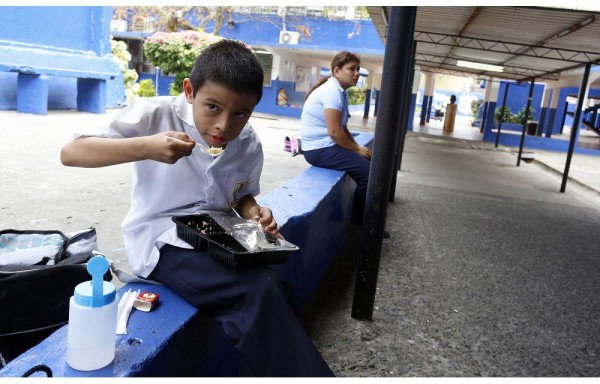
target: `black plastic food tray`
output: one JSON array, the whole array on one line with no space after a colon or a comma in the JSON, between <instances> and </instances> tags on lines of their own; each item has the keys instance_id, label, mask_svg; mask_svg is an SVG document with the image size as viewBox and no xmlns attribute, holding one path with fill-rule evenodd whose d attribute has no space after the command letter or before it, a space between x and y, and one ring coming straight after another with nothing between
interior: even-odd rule
<instances>
[{"instance_id":1,"label":"black plastic food tray","mask_svg":"<svg viewBox=\"0 0 600 384\"><path fill-rule=\"evenodd\" d=\"M212 258L227 265L232 268L237 269L246 269L255 266L269 264L277 264L285 262L290 254L290 250L265 250L257 252L250 252L229 234L208 214L194 214L196 215L178 216L171 217L176 224L178 237L200 251L207 251ZM276 243L276 237L268 233L264 233L269 242Z\"/></svg>"}]
</instances>

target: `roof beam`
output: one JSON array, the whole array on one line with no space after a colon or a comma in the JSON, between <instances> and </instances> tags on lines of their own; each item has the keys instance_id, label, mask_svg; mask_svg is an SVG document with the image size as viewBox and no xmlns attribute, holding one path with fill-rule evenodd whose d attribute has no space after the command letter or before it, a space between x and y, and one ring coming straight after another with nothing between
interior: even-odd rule
<instances>
[{"instance_id":1,"label":"roof beam","mask_svg":"<svg viewBox=\"0 0 600 384\"><path fill-rule=\"evenodd\" d=\"M504 68L504 72L483 71L479 70L473 71L483 76L484 75L490 75L496 77L502 77L507 74L518 76L519 78L526 79L533 77L540 78L546 78L552 80L559 80L559 74L545 69L539 69L528 67L505 65ZM474 60L470 58L463 58L455 56L449 57L445 55L439 55L424 53L417 53L415 56L415 60L417 64L435 64L444 66L457 67L455 62L453 63L450 61L463 60L481 63L484 64L490 64L490 63Z\"/></svg>"},{"instance_id":2,"label":"roof beam","mask_svg":"<svg viewBox=\"0 0 600 384\"><path fill-rule=\"evenodd\" d=\"M466 31L468 28L478 16L481 12L483 8L479 6L477 6L473 11L466 22L465 23L458 33L458 36L462 36ZM456 48L456 46L453 46L448 53L447 58L450 59ZM447 60L444 60L443 64L445 64Z\"/></svg>"},{"instance_id":3,"label":"roof beam","mask_svg":"<svg viewBox=\"0 0 600 384\"><path fill-rule=\"evenodd\" d=\"M574 50L545 47L505 41L485 39L421 31L415 31L414 39L418 42L429 43L439 45L455 47L492 52L510 54L515 54L524 48L528 48L527 52L517 53L521 56L525 56L560 61L568 61L574 63L583 64L596 61L600 56L600 52L586 52Z\"/></svg>"},{"instance_id":4,"label":"roof beam","mask_svg":"<svg viewBox=\"0 0 600 384\"><path fill-rule=\"evenodd\" d=\"M579 30L583 28L588 25L593 23L600 19L600 15L592 15L581 21L569 27L558 33L551 36L536 44L537 46L542 47L558 39L562 38ZM530 47L524 47L516 51L515 55L505 60L502 64L506 63L522 54L531 49Z\"/></svg>"}]
</instances>

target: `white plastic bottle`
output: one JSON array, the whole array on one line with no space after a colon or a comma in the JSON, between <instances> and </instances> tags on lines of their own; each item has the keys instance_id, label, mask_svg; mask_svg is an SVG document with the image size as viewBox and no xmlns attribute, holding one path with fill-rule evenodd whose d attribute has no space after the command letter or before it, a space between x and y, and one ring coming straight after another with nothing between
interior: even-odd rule
<instances>
[{"instance_id":1,"label":"white plastic bottle","mask_svg":"<svg viewBox=\"0 0 600 384\"><path fill-rule=\"evenodd\" d=\"M83 371L89 371L105 367L113 361L115 354L116 326L117 322L117 304L115 286L109 282L103 281L103 276L108 269L108 263L103 256L94 256L88 263L87 270L92 276L92 281L83 282L76 286L74 294L70 299L68 334L67 351L67 364L72 368Z\"/></svg>"}]
</instances>

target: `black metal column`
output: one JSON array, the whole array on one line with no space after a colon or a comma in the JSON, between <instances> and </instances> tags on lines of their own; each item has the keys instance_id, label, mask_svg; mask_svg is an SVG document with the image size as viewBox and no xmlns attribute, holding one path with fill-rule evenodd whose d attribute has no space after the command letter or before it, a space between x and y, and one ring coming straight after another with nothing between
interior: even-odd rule
<instances>
[{"instance_id":1,"label":"black metal column","mask_svg":"<svg viewBox=\"0 0 600 384\"><path fill-rule=\"evenodd\" d=\"M564 105L563 114L560 126L560 134L562 134L566 120L566 119L568 112L569 103L566 101Z\"/></svg>"},{"instance_id":2,"label":"black metal column","mask_svg":"<svg viewBox=\"0 0 600 384\"><path fill-rule=\"evenodd\" d=\"M367 89L365 97L365 102L363 118L365 118L365 119L369 117L370 106L371 102L371 89Z\"/></svg>"},{"instance_id":3,"label":"black metal column","mask_svg":"<svg viewBox=\"0 0 600 384\"><path fill-rule=\"evenodd\" d=\"M373 156L371 162L366 205L359 247L359 255L351 316L358 320L371 320L374 304L384 230L387 212L388 197L393 169L393 158L397 135L401 134L398 129L399 112L398 103L408 103L405 89L410 85L405 80L411 71L411 57L407 53L412 49L417 7L391 7L388 30L388 37L385 50L382 81L380 115L377 120L373 148Z\"/></svg>"},{"instance_id":4,"label":"black metal column","mask_svg":"<svg viewBox=\"0 0 600 384\"><path fill-rule=\"evenodd\" d=\"M516 167L520 166L520 165L525 138L527 127L532 100L535 81L533 77L531 80L529 92L525 112L522 131L522 136L521 136L517 162Z\"/></svg>"},{"instance_id":5,"label":"black metal column","mask_svg":"<svg viewBox=\"0 0 600 384\"><path fill-rule=\"evenodd\" d=\"M577 107L575 113L573 125L571 131L570 139L567 157L565 168L563 175L560 192L564 193L565 192L572 156L574 149L577 136L577 132L579 128L579 121L581 117L581 113L583 105L585 94L587 88L591 64L587 63L585 67L582 83L580 87L578 96Z\"/></svg>"},{"instance_id":6,"label":"black metal column","mask_svg":"<svg viewBox=\"0 0 600 384\"><path fill-rule=\"evenodd\" d=\"M410 57L410 62L411 68L409 76L406 80L410 87L405 87L406 94L404 96L407 103L400 103L400 112L399 114L401 117L398 122L398 129L400 133L397 138L396 149L394 153L394 170L392 174L392 179L390 187L390 192L388 202L394 202L395 198L397 175L401 168L402 158L407 130L412 118L410 114L412 103L412 92L414 77L414 63L416 48L416 41L413 41L412 50L408 53Z\"/></svg>"},{"instance_id":7,"label":"black metal column","mask_svg":"<svg viewBox=\"0 0 600 384\"><path fill-rule=\"evenodd\" d=\"M495 145L496 149L498 146L501 132L501 128L504 118L504 111L506 107L506 103L508 91L510 83L506 83L506 85L503 99L503 103L501 108L502 112L500 115L500 120L499 118L497 133L496 138ZM489 111L492 113L494 112Z\"/></svg>"}]
</instances>

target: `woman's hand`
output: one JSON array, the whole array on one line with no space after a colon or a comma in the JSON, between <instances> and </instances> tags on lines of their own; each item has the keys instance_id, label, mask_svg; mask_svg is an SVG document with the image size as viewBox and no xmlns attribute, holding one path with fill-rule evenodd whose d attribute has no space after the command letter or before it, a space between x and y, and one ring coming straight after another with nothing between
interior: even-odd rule
<instances>
[{"instance_id":1,"label":"woman's hand","mask_svg":"<svg viewBox=\"0 0 600 384\"><path fill-rule=\"evenodd\" d=\"M369 148L360 146L357 152L363 157L369 160L371 159L371 155L372 155L371 151Z\"/></svg>"},{"instance_id":2,"label":"woman's hand","mask_svg":"<svg viewBox=\"0 0 600 384\"><path fill-rule=\"evenodd\" d=\"M282 237L279 232L280 231L280 227L275 220L273 216L270 208L265 207L257 205L253 205L248 211L250 215L252 220L258 221L263 227L264 231L276 236Z\"/></svg>"}]
</instances>

